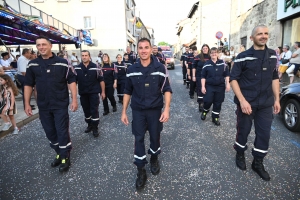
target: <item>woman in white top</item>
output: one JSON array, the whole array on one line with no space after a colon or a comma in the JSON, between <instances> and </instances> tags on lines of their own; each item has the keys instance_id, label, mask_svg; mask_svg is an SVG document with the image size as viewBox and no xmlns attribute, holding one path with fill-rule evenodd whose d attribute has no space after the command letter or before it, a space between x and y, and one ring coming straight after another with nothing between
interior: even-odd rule
<instances>
[{"instance_id":1,"label":"woman in white top","mask_svg":"<svg viewBox=\"0 0 300 200\"><path fill-rule=\"evenodd\" d=\"M290 47L288 45L284 45L282 49L283 49L283 52L281 53L280 58L281 63L278 70L279 79L281 82L282 75L287 69L289 65L289 62L284 62L284 60L289 60L291 58L292 54L291 50L290 52L289 49ZM282 63L283 62L285 63Z\"/></svg>"}]
</instances>

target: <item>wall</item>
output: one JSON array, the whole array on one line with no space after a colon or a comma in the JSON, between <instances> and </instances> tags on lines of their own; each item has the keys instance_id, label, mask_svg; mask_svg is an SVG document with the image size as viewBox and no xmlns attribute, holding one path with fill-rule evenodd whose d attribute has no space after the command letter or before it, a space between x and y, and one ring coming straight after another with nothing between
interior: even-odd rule
<instances>
[{"instance_id":1,"label":"wall","mask_svg":"<svg viewBox=\"0 0 300 200\"><path fill-rule=\"evenodd\" d=\"M230 45L234 46L236 52L239 52L239 46L241 43L241 38L246 37L247 39L246 50L252 46L252 42L250 38L252 30L256 25L260 24L264 24L268 26L269 30L269 40L267 44L269 48L275 48L281 45L282 41L282 27L279 21L276 20L277 11L277 1L273 0L260 0L258 1L254 0L251 2L236 0L232 0L231 17Z\"/></svg>"}]
</instances>

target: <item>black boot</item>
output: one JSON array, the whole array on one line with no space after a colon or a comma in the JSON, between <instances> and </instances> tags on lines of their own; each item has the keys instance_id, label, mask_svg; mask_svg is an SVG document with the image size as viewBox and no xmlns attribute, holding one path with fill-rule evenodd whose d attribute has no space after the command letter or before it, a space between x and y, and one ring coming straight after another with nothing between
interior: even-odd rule
<instances>
[{"instance_id":1,"label":"black boot","mask_svg":"<svg viewBox=\"0 0 300 200\"><path fill-rule=\"evenodd\" d=\"M207 112L203 111L201 115L201 120L205 120L206 118Z\"/></svg>"},{"instance_id":2,"label":"black boot","mask_svg":"<svg viewBox=\"0 0 300 200\"><path fill-rule=\"evenodd\" d=\"M217 126L220 126L219 118L212 118L212 122Z\"/></svg>"},{"instance_id":3,"label":"black boot","mask_svg":"<svg viewBox=\"0 0 300 200\"><path fill-rule=\"evenodd\" d=\"M186 80L184 80L183 85L186 85Z\"/></svg>"},{"instance_id":4,"label":"black boot","mask_svg":"<svg viewBox=\"0 0 300 200\"><path fill-rule=\"evenodd\" d=\"M189 89L189 84L187 84L186 88Z\"/></svg>"},{"instance_id":5,"label":"black boot","mask_svg":"<svg viewBox=\"0 0 300 200\"><path fill-rule=\"evenodd\" d=\"M61 164L61 160L59 155L57 154L55 158L51 164L51 167L56 167L60 165Z\"/></svg>"},{"instance_id":6,"label":"black boot","mask_svg":"<svg viewBox=\"0 0 300 200\"><path fill-rule=\"evenodd\" d=\"M109 113L108 109L107 111L104 111L103 116L110 114Z\"/></svg>"},{"instance_id":7,"label":"black boot","mask_svg":"<svg viewBox=\"0 0 300 200\"><path fill-rule=\"evenodd\" d=\"M254 158L254 159L252 163L252 168L262 179L266 181L270 181L270 177L267 171L265 171L263 163L263 158Z\"/></svg>"},{"instance_id":8,"label":"black boot","mask_svg":"<svg viewBox=\"0 0 300 200\"><path fill-rule=\"evenodd\" d=\"M136 182L136 189L139 190L143 188L144 188L147 178L147 176L145 168L144 167L142 168L138 168L138 170Z\"/></svg>"},{"instance_id":9,"label":"black boot","mask_svg":"<svg viewBox=\"0 0 300 200\"><path fill-rule=\"evenodd\" d=\"M91 124L88 124L88 126L85 130L85 131L83 132L88 133L92 131L92 127Z\"/></svg>"},{"instance_id":10,"label":"black boot","mask_svg":"<svg viewBox=\"0 0 300 200\"><path fill-rule=\"evenodd\" d=\"M70 158L63 158L61 161L61 163L59 167L59 171L62 172L68 171L69 168L71 164L70 163Z\"/></svg>"},{"instance_id":11,"label":"black boot","mask_svg":"<svg viewBox=\"0 0 300 200\"><path fill-rule=\"evenodd\" d=\"M194 96L190 95L190 99L194 99Z\"/></svg>"},{"instance_id":12,"label":"black boot","mask_svg":"<svg viewBox=\"0 0 300 200\"><path fill-rule=\"evenodd\" d=\"M160 171L160 167L158 159L158 156L153 156L152 154L150 161L150 169L152 174L154 175L158 175Z\"/></svg>"},{"instance_id":13,"label":"black boot","mask_svg":"<svg viewBox=\"0 0 300 200\"><path fill-rule=\"evenodd\" d=\"M238 152L237 150L236 157L236 164L238 168L242 170L246 170L246 165L245 161L244 152Z\"/></svg>"},{"instance_id":14,"label":"black boot","mask_svg":"<svg viewBox=\"0 0 300 200\"><path fill-rule=\"evenodd\" d=\"M203 112L203 104L201 103L199 103L199 112Z\"/></svg>"},{"instance_id":15,"label":"black boot","mask_svg":"<svg viewBox=\"0 0 300 200\"><path fill-rule=\"evenodd\" d=\"M113 106L113 112L116 112L117 110L117 106L115 106L117 105Z\"/></svg>"},{"instance_id":16,"label":"black boot","mask_svg":"<svg viewBox=\"0 0 300 200\"><path fill-rule=\"evenodd\" d=\"M99 136L98 127L96 126L94 126L92 130L93 134L94 137L98 137Z\"/></svg>"}]
</instances>

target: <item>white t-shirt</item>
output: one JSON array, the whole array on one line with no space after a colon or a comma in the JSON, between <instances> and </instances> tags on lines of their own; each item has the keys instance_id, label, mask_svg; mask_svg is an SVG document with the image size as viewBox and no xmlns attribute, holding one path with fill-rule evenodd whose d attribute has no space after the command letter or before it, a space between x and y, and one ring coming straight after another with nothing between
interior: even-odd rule
<instances>
[{"instance_id":1,"label":"white t-shirt","mask_svg":"<svg viewBox=\"0 0 300 200\"><path fill-rule=\"evenodd\" d=\"M71 62L73 66L78 65L77 59L73 54L71 57Z\"/></svg>"},{"instance_id":2,"label":"white t-shirt","mask_svg":"<svg viewBox=\"0 0 300 200\"><path fill-rule=\"evenodd\" d=\"M5 67L9 67L11 62L13 61L13 59L11 56L9 59L5 60L1 59L0 62L1 65Z\"/></svg>"},{"instance_id":3,"label":"white t-shirt","mask_svg":"<svg viewBox=\"0 0 300 200\"><path fill-rule=\"evenodd\" d=\"M17 62L17 66L18 74L22 75L22 72L26 72L27 67L28 63L30 60L26 58L26 57L22 55L23 56L20 56Z\"/></svg>"},{"instance_id":4,"label":"white t-shirt","mask_svg":"<svg viewBox=\"0 0 300 200\"><path fill-rule=\"evenodd\" d=\"M300 48L299 48L292 54L296 54L298 55L294 58L291 58L290 61L290 63L300 64Z\"/></svg>"},{"instance_id":5,"label":"white t-shirt","mask_svg":"<svg viewBox=\"0 0 300 200\"><path fill-rule=\"evenodd\" d=\"M292 55L292 52L290 51L286 51L288 52L284 52L281 54L281 58L284 59L290 59ZM281 64L287 66L289 65L289 62L285 64Z\"/></svg>"}]
</instances>

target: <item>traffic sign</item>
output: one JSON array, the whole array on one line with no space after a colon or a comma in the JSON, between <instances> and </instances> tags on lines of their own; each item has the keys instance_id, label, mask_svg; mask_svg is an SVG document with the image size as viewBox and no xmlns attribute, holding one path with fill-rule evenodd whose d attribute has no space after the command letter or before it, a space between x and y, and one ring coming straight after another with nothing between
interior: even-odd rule
<instances>
[{"instance_id":1,"label":"traffic sign","mask_svg":"<svg viewBox=\"0 0 300 200\"><path fill-rule=\"evenodd\" d=\"M220 31L219 30L216 34L216 38L219 39L221 39L223 37L223 33Z\"/></svg>"}]
</instances>

